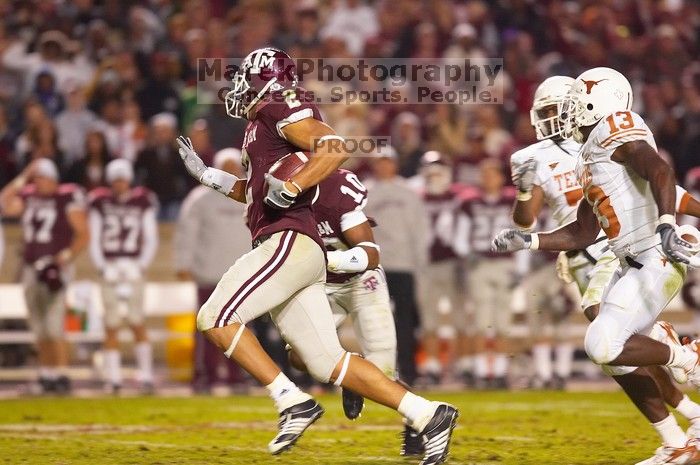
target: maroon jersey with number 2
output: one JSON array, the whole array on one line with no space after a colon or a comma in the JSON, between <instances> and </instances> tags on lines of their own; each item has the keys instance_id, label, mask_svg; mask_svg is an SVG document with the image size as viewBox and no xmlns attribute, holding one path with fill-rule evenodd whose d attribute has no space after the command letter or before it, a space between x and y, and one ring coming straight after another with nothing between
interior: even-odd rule
<instances>
[{"instance_id":1,"label":"maroon jersey with number 2","mask_svg":"<svg viewBox=\"0 0 700 465\"><path fill-rule=\"evenodd\" d=\"M317 188L309 189L296 199L295 203L288 209L275 209L266 205L264 199L266 193L264 176L275 162L288 153L295 152L300 149L285 139L282 130L285 126L309 117L322 121L320 114L315 104L299 101L296 92L292 90L276 91L265 101L258 104L254 117L246 126L242 150L242 160L247 173L247 190L246 195L248 207L247 213L248 223L253 240L263 236L286 230L296 231L310 237L323 248L323 244L318 234L312 208L312 202L317 192Z\"/></svg>"},{"instance_id":2,"label":"maroon jersey with number 2","mask_svg":"<svg viewBox=\"0 0 700 465\"><path fill-rule=\"evenodd\" d=\"M367 201L367 190L354 173L346 170L338 170L319 184L319 196L314 203L314 212L318 231L327 251L342 250L347 250L352 247L345 239L343 232L368 220L363 211ZM327 283L342 283L362 273L337 273L327 272Z\"/></svg>"},{"instance_id":3,"label":"maroon jersey with number 2","mask_svg":"<svg viewBox=\"0 0 700 465\"><path fill-rule=\"evenodd\" d=\"M73 238L73 230L68 219L68 212L74 209L86 209L85 194L79 186L72 184L64 184L59 186L57 191L53 195L45 196L38 193L33 185L26 186L20 193L25 205L24 211L21 218L24 242L23 257L26 264L31 264L44 257L57 255L61 251L70 246Z\"/></svg>"}]
</instances>

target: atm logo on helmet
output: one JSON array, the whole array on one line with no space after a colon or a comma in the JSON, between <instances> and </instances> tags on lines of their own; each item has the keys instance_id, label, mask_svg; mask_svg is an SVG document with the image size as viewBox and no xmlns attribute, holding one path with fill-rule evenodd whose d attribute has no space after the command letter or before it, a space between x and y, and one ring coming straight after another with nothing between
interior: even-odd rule
<instances>
[{"instance_id":1,"label":"atm logo on helmet","mask_svg":"<svg viewBox=\"0 0 700 465\"><path fill-rule=\"evenodd\" d=\"M589 81L581 79L581 80L586 86L586 94L591 94L592 88L599 83L609 79L605 78L597 81Z\"/></svg>"}]
</instances>

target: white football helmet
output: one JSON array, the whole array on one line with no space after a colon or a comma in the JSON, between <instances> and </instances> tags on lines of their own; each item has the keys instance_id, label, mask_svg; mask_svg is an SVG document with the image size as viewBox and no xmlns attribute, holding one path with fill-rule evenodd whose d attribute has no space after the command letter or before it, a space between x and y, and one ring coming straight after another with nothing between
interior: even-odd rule
<instances>
[{"instance_id":1,"label":"white football helmet","mask_svg":"<svg viewBox=\"0 0 700 465\"><path fill-rule=\"evenodd\" d=\"M563 129L560 119L563 103L574 81L573 78L566 76L552 76L543 81L535 91L533 105L530 112L531 124L535 129L537 140L543 140L562 135Z\"/></svg>"},{"instance_id":2,"label":"white football helmet","mask_svg":"<svg viewBox=\"0 0 700 465\"><path fill-rule=\"evenodd\" d=\"M594 125L603 118L617 111L623 111L632 109L633 98L632 89L628 80L620 73L614 69L603 67L588 69L575 79L570 91L565 100L561 116L565 137L573 137L578 142L583 142L583 136L578 128Z\"/></svg>"}]
</instances>

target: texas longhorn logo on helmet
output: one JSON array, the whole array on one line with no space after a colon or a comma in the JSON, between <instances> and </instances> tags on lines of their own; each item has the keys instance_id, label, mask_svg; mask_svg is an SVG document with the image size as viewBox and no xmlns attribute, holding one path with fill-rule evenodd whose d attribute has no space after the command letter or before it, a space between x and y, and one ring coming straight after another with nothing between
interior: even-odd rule
<instances>
[{"instance_id":1,"label":"texas longhorn logo on helmet","mask_svg":"<svg viewBox=\"0 0 700 465\"><path fill-rule=\"evenodd\" d=\"M585 80L581 79L584 83L586 86L586 94L591 94L592 88L596 85L603 81L608 80L607 78L606 78L595 81Z\"/></svg>"}]
</instances>

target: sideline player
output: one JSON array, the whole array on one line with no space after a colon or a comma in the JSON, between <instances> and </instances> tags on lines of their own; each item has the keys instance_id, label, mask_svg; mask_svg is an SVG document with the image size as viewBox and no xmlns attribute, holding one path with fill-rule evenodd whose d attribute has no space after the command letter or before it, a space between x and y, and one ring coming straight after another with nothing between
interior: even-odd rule
<instances>
[{"instance_id":1,"label":"sideline player","mask_svg":"<svg viewBox=\"0 0 700 465\"><path fill-rule=\"evenodd\" d=\"M456 424L457 410L448 404L429 401L411 393L398 383L391 380L370 362L344 351L340 345L325 290L326 265L324 246L318 234L311 204L319 183L338 168L348 155L336 148L342 140L321 118L316 106L305 101L304 90L298 87L293 60L281 50L268 47L253 51L244 60L233 80L233 88L225 97L229 116L248 119L242 151L248 178L241 179L222 171L206 167L185 138L179 138L180 153L189 172L202 183L240 202L247 202L249 226L252 231L254 250L238 259L222 278L211 297L201 308L197 320L198 327L217 346L266 386L280 385L278 400L294 389L297 393L280 412L280 433L270 444L270 452L277 453L290 447L307 427L322 415L323 409L309 396L301 393L280 371L259 346L245 324L268 311L283 336L317 380L343 386L362 396L399 411L422 437L426 452L421 464L440 464L447 456L452 430ZM290 179L280 180L267 173L281 156L299 150L315 152L301 171Z\"/></svg>"},{"instance_id":2,"label":"sideline player","mask_svg":"<svg viewBox=\"0 0 700 465\"><path fill-rule=\"evenodd\" d=\"M122 385L121 364L118 335L122 322L121 307L126 307L126 321L133 333L135 342L134 351L137 367L137 379L144 394L153 393L153 363L152 350L148 337L143 306L144 286L143 273L152 262L158 247L157 213L158 205L155 195L144 187L130 187L134 177L132 164L126 158L110 161L106 168L106 179L110 187L95 188L89 195L89 223L91 232L90 253L93 262L101 276L101 288L105 311L104 319L105 325L104 358L108 389L118 395Z\"/></svg>"},{"instance_id":3,"label":"sideline player","mask_svg":"<svg viewBox=\"0 0 700 465\"><path fill-rule=\"evenodd\" d=\"M591 359L605 368L628 393L633 389L646 395L643 404L637 404L659 433L664 444L646 463L695 463L700 461L700 454L693 439L689 440L667 410L654 380L643 367L661 365L669 367L678 381L688 380L696 386L700 384L697 345L682 346L676 338L666 338L664 343L648 337L660 312L679 291L684 279L689 245L677 236L675 225L676 190L672 170L658 155L653 137L640 116L630 111L632 103L632 89L626 78L610 68L595 68L585 72L575 80L562 108L564 134L583 144L576 170L586 201L579 204L576 220L552 232L527 234L513 229L501 231L494 240L494 248L500 252L524 249L560 250L581 249L593 244L601 227L608 238L610 248L620 262L602 297L599 314L586 331L585 349Z\"/></svg>"},{"instance_id":4,"label":"sideline player","mask_svg":"<svg viewBox=\"0 0 700 465\"><path fill-rule=\"evenodd\" d=\"M508 333L512 319L511 304L515 263L514 254L500 255L491 251L491 239L495 233L510 224L510 211L515 199L514 189L505 186L505 179L500 161L488 159L480 163L480 190L474 195L467 198L460 204L455 235L455 251L462 257L467 257L469 268L467 280L475 321L474 350L474 385L478 388L489 388L504 389L508 387Z\"/></svg>"},{"instance_id":5,"label":"sideline player","mask_svg":"<svg viewBox=\"0 0 700 465\"><path fill-rule=\"evenodd\" d=\"M24 243L22 279L26 304L29 311L29 324L36 337L39 363L39 383L43 392L65 393L70 392L71 384L66 372L69 357L64 327L65 311L65 289L74 272L72 264L77 255L86 247L89 240L85 196L81 188L73 184L60 184L58 170L53 161L43 158L33 162L17 177L0 192L0 207L4 216L10 218L21 218Z\"/></svg>"},{"instance_id":6,"label":"sideline player","mask_svg":"<svg viewBox=\"0 0 700 465\"><path fill-rule=\"evenodd\" d=\"M438 336L438 330L441 324L440 302L444 299L448 300L450 325L458 330L455 347L449 347L448 352L456 352L455 368L458 375L469 386L473 381L473 354L471 324L466 317L465 300L459 281L461 275L458 257L454 247L456 228L456 218L460 200L460 189L452 182L453 172L452 168L438 151L428 151L421 158L421 165L419 173L423 180L423 200L430 219L431 233L429 251L430 261L421 272L418 284L420 298L421 334L422 346L427 358L419 368L419 373L433 386L441 383L443 368L440 358L440 340Z\"/></svg>"}]
</instances>

